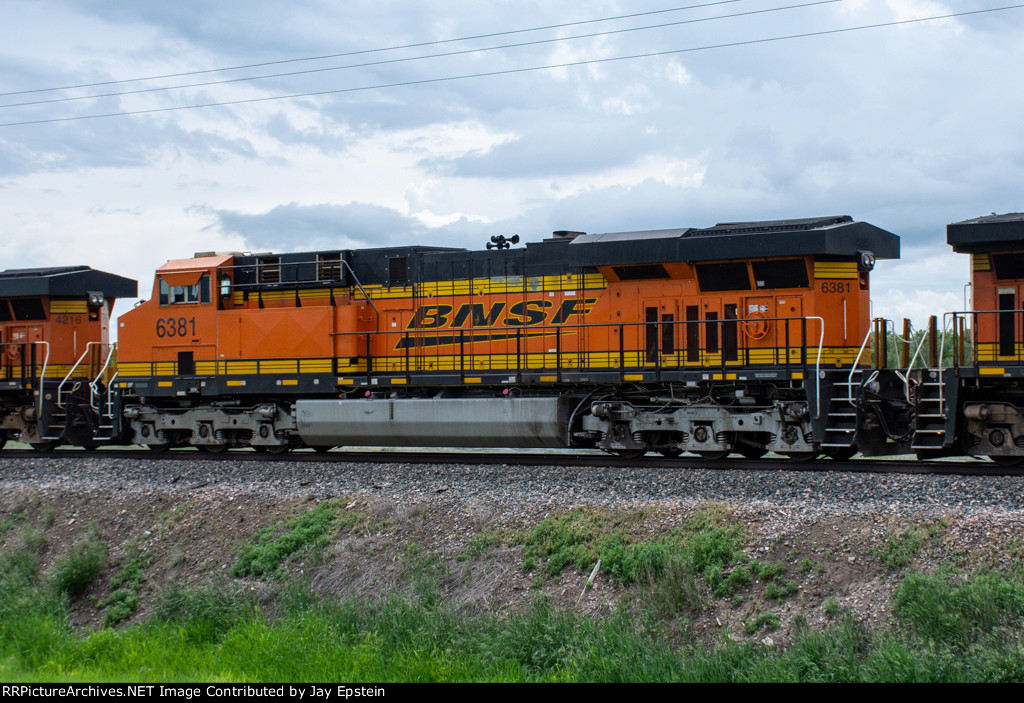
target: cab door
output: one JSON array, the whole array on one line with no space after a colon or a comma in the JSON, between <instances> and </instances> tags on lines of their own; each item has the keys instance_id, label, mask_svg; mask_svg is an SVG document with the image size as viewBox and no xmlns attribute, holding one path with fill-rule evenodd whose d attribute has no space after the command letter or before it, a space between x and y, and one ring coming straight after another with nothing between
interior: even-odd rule
<instances>
[{"instance_id":1,"label":"cab door","mask_svg":"<svg viewBox=\"0 0 1024 703\"><path fill-rule=\"evenodd\" d=\"M658 364L670 366L679 366L679 361L675 356L678 350L681 334L679 311L680 303L678 299L659 299L645 302L643 313L644 325L644 336L645 364Z\"/></svg>"},{"instance_id":2,"label":"cab door","mask_svg":"<svg viewBox=\"0 0 1024 703\"><path fill-rule=\"evenodd\" d=\"M1024 285L1017 284L1010 286L1001 286L997 288L998 320L998 355L1001 360L1016 359L1019 355L1018 343L1024 335L1022 314L1014 311L1022 310L1024 298Z\"/></svg>"},{"instance_id":3,"label":"cab door","mask_svg":"<svg viewBox=\"0 0 1024 703\"><path fill-rule=\"evenodd\" d=\"M780 358L786 363L803 363L805 350L805 326L807 329L806 336L813 340L816 353L818 330L812 328L813 323L803 321L802 300L799 294L786 295L776 296L775 301L775 315L779 319L777 323L776 342Z\"/></svg>"}]
</instances>

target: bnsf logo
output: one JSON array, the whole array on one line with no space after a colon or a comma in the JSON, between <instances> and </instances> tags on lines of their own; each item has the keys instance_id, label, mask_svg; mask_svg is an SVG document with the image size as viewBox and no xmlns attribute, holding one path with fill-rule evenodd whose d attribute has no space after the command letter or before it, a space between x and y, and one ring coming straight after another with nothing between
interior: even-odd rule
<instances>
[{"instance_id":1,"label":"bnsf logo","mask_svg":"<svg viewBox=\"0 0 1024 703\"><path fill-rule=\"evenodd\" d=\"M516 303L508 307L506 317L506 302L498 302L491 304L489 308L484 304L462 304L457 311L450 305L435 305L421 306L411 320L407 329L427 329L462 328L469 322L471 327L532 326L544 323L558 325L569 321L573 315L588 314L596 298L566 299L556 307L553 301L545 300L529 300Z\"/></svg>"}]
</instances>

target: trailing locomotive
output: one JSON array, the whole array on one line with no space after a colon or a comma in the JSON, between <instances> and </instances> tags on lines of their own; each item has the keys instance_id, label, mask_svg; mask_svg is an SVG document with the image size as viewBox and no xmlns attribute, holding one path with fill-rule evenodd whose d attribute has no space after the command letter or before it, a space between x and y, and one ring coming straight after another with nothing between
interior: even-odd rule
<instances>
[{"instance_id":1,"label":"trailing locomotive","mask_svg":"<svg viewBox=\"0 0 1024 703\"><path fill-rule=\"evenodd\" d=\"M1024 307L1024 212L975 218L947 225L947 241L955 251L971 255L971 310L945 313L942 342L953 346L952 363L947 366L932 365L925 371L919 391L917 424L913 446L921 457L949 455L987 456L1004 466L1024 462Z\"/></svg>"},{"instance_id":2,"label":"trailing locomotive","mask_svg":"<svg viewBox=\"0 0 1024 703\"><path fill-rule=\"evenodd\" d=\"M110 399L106 392L116 361L108 341L110 314L117 297L133 297L138 293L135 281L84 266L0 271L0 448L12 435L38 449L48 449L61 442L91 447L105 440L120 439L121 432L100 421L100 396ZM115 414L112 406L107 406L107 416Z\"/></svg>"},{"instance_id":3,"label":"trailing locomotive","mask_svg":"<svg viewBox=\"0 0 1024 703\"><path fill-rule=\"evenodd\" d=\"M688 450L709 458L735 452L754 457L771 450L796 458L888 453L908 448L914 422L908 378L885 370L865 375L864 354L869 334L869 273L876 259L899 257L897 236L846 216L796 220L721 224L714 227L601 234L562 231L518 250L496 237L494 250L418 247L266 255L204 254L158 268L152 298L119 317L119 377L109 390L121 436L158 450L188 443L214 452L243 445L276 452L304 445L322 449L342 445L540 447L590 447L626 455L655 451L672 456Z\"/></svg>"}]
</instances>

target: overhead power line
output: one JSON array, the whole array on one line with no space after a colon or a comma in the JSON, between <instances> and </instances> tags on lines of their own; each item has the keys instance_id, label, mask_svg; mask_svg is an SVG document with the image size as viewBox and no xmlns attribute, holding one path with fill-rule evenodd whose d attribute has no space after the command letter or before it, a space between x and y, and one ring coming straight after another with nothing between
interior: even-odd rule
<instances>
[{"instance_id":1,"label":"overhead power line","mask_svg":"<svg viewBox=\"0 0 1024 703\"><path fill-rule=\"evenodd\" d=\"M80 96L47 99L0 105L0 109L132 95L162 92L287 77L385 65L524 47L584 39L677 26L798 9L841 2L845 0L815 0L807 3L748 11L744 12L685 20L564 37L559 37L486 47L360 63L255 76L226 79L174 86L157 87Z\"/></svg>"},{"instance_id":2,"label":"overhead power line","mask_svg":"<svg viewBox=\"0 0 1024 703\"><path fill-rule=\"evenodd\" d=\"M765 38L613 57L575 61L551 65L526 67L435 78L413 80L374 85L218 102L89 115L0 123L0 127L6 127L74 121L146 114L264 102L305 97L314 97L453 81L582 66L688 53L710 50L771 43L796 39L832 35L962 17L985 14L1024 8L1024 3L1014 5L918 18L827 30L808 32Z\"/></svg>"},{"instance_id":3,"label":"overhead power line","mask_svg":"<svg viewBox=\"0 0 1024 703\"><path fill-rule=\"evenodd\" d=\"M191 76L302 62L306 62L416 48L541 31L612 21L684 11L740 2L744 0L717 0L707 3L634 13L608 17L496 32L461 37L345 52L309 57L301 57L233 66L134 78L88 83L57 87L30 89L20 91L0 92L0 97L86 88Z\"/></svg>"}]
</instances>

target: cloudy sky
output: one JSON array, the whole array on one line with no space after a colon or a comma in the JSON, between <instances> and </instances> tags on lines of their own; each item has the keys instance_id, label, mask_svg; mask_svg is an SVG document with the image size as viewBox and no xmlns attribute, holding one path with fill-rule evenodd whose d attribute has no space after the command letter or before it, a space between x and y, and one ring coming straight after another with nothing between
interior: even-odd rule
<instances>
[{"instance_id":1,"label":"cloudy sky","mask_svg":"<svg viewBox=\"0 0 1024 703\"><path fill-rule=\"evenodd\" d=\"M961 308L968 263L945 245L945 224L985 214L1024 210L1024 90L1024 7L929 21L910 21L1012 5L1012 0L649 0L434 2L407 0L236 1L6 0L0 47L0 224L5 244L0 269L82 263L139 279L146 296L157 265L204 250L282 251L420 243L480 247L494 233L538 240L556 228L598 232L711 225L715 222L847 214L901 235L903 260L879 263L873 282L874 313L924 323L927 313Z\"/></svg>"}]
</instances>

